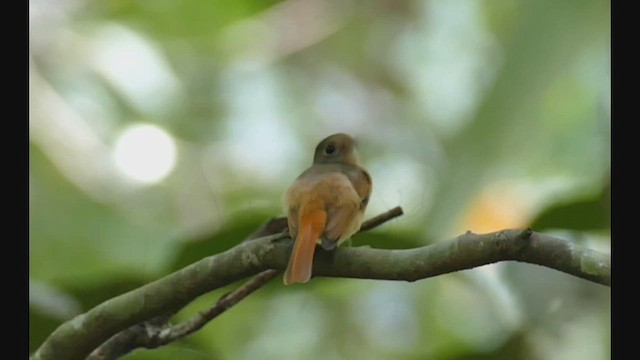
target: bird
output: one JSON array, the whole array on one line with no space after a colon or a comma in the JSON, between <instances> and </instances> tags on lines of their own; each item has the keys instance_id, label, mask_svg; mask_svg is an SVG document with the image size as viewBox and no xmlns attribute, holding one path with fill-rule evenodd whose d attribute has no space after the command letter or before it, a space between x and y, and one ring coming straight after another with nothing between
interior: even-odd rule
<instances>
[{"instance_id":1,"label":"bird","mask_svg":"<svg viewBox=\"0 0 640 360\"><path fill-rule=\"evenodd\" d=\"M328 251L333 250L358 231L363 221L364 213L372 191L372 180L370 174L359 163L355 140L349 134L338 133L329 136L319 142L315 149L312 165L298 176L285 193L284 202L290 236L295 241L283 279L285 285L308 282L312 274L313 260L316 244Z\"/></svg>"}]
</instances>

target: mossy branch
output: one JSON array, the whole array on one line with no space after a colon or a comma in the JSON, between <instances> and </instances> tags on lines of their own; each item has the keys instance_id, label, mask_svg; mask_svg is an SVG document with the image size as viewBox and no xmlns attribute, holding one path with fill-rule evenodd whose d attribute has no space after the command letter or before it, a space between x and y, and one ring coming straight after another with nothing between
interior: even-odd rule
<instances>
[{"instance_id":1,"label":"mossy branch","mask_svg":"<svg viewBox=\"0 0 640 360\"><path fill-rule=\"evenodd\" d=\"M413 281L502 261L516 261L540 265L610 287L610 256L558 238L528 230L507 230L484 234L467 233L456 238L417 248L402 250L386 250L363 247L339 248L330 253L318 248L314 261L313 276ZM39 348L31 359L84 359L95 349L114 335L137 324L175 313L199 296L237 281L270 269L285 270L293 243L285 232L244 242L222 253L210 256L151 283L111 299L60 325Z\"/></svg>"}]
</instances>

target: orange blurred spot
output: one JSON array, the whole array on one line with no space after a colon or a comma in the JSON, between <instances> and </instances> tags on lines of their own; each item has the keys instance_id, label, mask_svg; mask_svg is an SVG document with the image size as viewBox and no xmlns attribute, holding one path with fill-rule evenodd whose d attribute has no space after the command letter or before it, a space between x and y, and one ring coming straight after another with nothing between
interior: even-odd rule
<instances>
[{"instance_id":1,"label":"orange blurred spot","mask_svg":"<svg viewBox=\"0 0 640 360\"><path fill-rule=\"evenodd\" d=\"M469 230L475 233L486 233L511 228L522 228L527 226L531 213L524 196L514 189L506 187L501 185L485 189L470 204L467 212L462 215L460 223L456 228L457 233L461 233Z\"/></svg>"}]
</instances>

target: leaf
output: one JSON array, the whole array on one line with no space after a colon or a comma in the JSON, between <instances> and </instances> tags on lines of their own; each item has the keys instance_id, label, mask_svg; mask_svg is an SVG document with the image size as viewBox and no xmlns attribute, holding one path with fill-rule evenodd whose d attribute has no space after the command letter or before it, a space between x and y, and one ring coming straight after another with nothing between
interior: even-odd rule
<instances>
[{"instance_id":1,"label":"leaf","mask_svg":"<svg viewBox=\"0 0 640 360\"><path fill-rule=\"evenodd\" d=\"M102 281L89 283L73 281L66 285L61 285L59 291L80 302L81 312L88 310L107 300L144 285L147 282L141 278L133 278L130 276ZM68 319L57 317L51 314L48 314L37 306L29 306L29 352L35 351L40 344L61 324Z\"/></svg>"},{"instance_id":2,"label":"leaf","mask_svg":"<svg viewBox=\"0 0 640 360\"><path fill-rule=\"evenodd\" d=\"M572 202L553 205L541 213L531 223L530 227L537 231L541 231L549 229L566 229L579 231L600 230L610 228L610 184L608 184L598 196L584 199L577 199Z\"/></svg>"},{"instance_id":3,"label":"leaf","mask_svg":"<svg viewBox=\"0 0 640 360\"><path fill-rule=\"evenodd\" d=\"M355 247L362 246L369 246L373 248L384 249L409 249L427 245L423 240L424 236L416 233L408 232L395 232L391 233L373 230L375 231L365 232L354 236L351 240L351 246Z\"/></svg>"},{"instance_id":4,"label":"leaf","mask_svg":"<svg viewBox=\"0 0 640 360\"><path fill-rule=\"evenodd\" d=\"M29 307L29 353L34 352L40 345L62 322L60 319L56 319Z\"/></svg>"},{"instance_id":5,"label":"leaf","mask_svg":"<svg viewBox=\"0 0 640 360\"><path fill-rule=\"evenodd\" d=\"M241 216L236 216L221 228L215 232L199 236L195 239L186 241L179 246L174 259L168 267L168 271L175 271L199 260L205 257L220 253L229 249L239 244L243 241L264 223L268 219L273 217L272 215L260 213L248 213Z\"/></svg>"}]
</instances>

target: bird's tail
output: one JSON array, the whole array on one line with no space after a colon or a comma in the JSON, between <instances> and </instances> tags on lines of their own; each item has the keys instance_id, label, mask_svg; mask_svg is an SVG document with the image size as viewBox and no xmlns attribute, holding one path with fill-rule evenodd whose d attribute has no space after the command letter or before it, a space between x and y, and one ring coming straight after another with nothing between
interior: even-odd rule
<instances>
[{"instance_id":1,"label":"bird's tail","mask_svg":"<svg viewBox=\"0 0 640 360\"><path fill-rule=\"evenodd\" d=\"M325 211L316 208L312 208L308 210L302 209L298 226L299 230L296 237L289 263L284 275L284 284L287 285L298 282L305 283L310 279L312 273L313 259L316 243L324 231L327 215Z\"/></svg>"}]
</instances>

